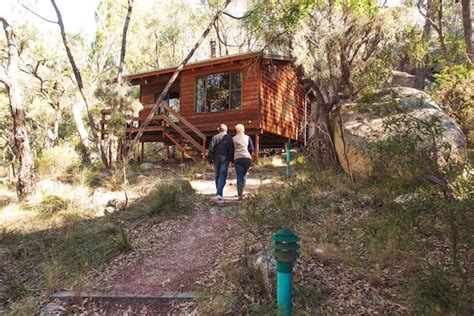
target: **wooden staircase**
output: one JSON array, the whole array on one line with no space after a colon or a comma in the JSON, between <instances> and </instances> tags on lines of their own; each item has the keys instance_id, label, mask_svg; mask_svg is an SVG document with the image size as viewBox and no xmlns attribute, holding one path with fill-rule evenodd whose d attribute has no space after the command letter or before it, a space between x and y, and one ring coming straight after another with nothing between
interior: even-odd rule
<instances>
[{"instance_id":1,"label":"wooden staircase","mask_svg":"<svg viewBox=\"0 0 474 316\"><path fill-rule=\"evenodd\" d=\"M148 132L159 133L162 135L156 141L161 142L170 143L176 146L184 154L195 162L205 161L206 155L206 135L186 119L163 102L160 106L160 115L155 115L153 119L154 124L146 127L144 135ZM133 117L131 122L138 122L138 124L132 124L126 128L127 139L133 139L134 135L138 132L145 118L141 117ZM101 124L101 135L104 140L108 133L106 128L107 120L107 116L110 115L110 110L106 109L101 111L102 115Z\"/></svg>"},{"instance_id":2,"label":"wooden staircase","mask_svg":"<svg viewBox=\"0 0 474 316\"><path fill-rule=\"evenodd\" d=\"M164 124L163 137L167 139L177 146L178 148L195 162L201 161L205 161L206 153L206 136L197 128L178 113L165 104L160 105L163 109L163 118ZM170 117L170 113L178 121L174 122ZM189 134L183 127L191 131ZM194 134L196 138L192 136Z\"/></svg>"}]
</instances>

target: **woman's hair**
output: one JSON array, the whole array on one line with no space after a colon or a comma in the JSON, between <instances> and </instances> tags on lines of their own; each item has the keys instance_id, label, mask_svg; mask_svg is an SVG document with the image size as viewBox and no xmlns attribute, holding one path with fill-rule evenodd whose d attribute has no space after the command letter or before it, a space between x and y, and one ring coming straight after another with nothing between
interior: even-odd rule
<instances>
[{"instance_id":1,"label":"woman's hair","mask_svg":"<svg viewBox=\"0 0 474 316\"><path fill-rule=\"evenodd\" d=\"M245 128L243 124L237 124L235 127L237 133L243 133L245 132Z\"/></svg>"}]
</instances>

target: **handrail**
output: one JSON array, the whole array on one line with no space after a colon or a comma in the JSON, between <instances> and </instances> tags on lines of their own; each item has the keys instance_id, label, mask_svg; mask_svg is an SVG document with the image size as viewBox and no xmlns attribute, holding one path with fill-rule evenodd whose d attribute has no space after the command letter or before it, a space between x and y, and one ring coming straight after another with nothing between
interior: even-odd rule
<instances>
[{"instance_id":1,"label":"handrail","mask_svg":"<svg viewBox=\"0 0 474 316\"><path fill-rule=\"evenodd\" d=\"M197 143L195 139L193 138L187 133L172 121L169 117L165 116L162 118L175 130L182 136L188 140L190 142L198 149L201 151L204 151L204 147L198 143Z\"/></svg>"},{"instance_id":2,"label":"handrail","mask_svg":"<svg viewBox=\"0 0 474 316\"><path fill-rule=\"evenodd\" d=\"M206 138L205 134L204 134L191 123L177 112L165 104L162 104L163 108L184 123L184 125L190 129L197 135L202 139L206 139Z\"/></svg>"},{"instance_id":3,"label":"handrail","mask_svg":"<svg viewBox=\"0 0 474 316\"><path fill-rule=\"evenodd\" d=\"M128 120L135 121L141 122L146 120L146 118L138 117L134 117ZM161 115L157 115L153 116L152 120L162 120L164 115L160 114ZM108 121L108 119L101 119L102 124L103 123L107 123Z\"/></svg>"},{"instance_id":4,"label":"handrail","mask_svg":"<svg viewBox=\"0 0 474 316\"><path fill-rule=\"evenodd\" d=\"M194 162L198 162L196 158L186 150L186 148L179 143L176 139L169 134L165 132L164 131L164 136L166 137L172 142L182 151L187 153Z\"/></svg>"}]
</instances>

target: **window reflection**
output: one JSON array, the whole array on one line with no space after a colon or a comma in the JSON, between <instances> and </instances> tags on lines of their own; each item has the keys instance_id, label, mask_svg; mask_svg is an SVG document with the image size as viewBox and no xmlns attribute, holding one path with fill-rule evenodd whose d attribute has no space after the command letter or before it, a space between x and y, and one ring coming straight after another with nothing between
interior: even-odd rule
<instances>
[{"instance_id":1,"label":"window reflection","mask_svg":"<svg viewBox=\"0 0 474 316\"><path fill-rule=\"evenodd\" d=\"M240 72L232 72L228 73L213 74L197 78L196 83L196 112L200 113L207 112L219 112L234 109L239 109L241 106L241 91L242 81Z\"/></svg>"}]
</instances>

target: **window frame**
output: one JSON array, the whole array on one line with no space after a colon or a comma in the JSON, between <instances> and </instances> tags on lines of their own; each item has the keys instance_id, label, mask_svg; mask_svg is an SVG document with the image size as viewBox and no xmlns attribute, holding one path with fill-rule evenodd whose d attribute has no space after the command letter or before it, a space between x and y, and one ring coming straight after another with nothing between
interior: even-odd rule
<instances>
[{"instance_id":1,"label":"window frame","mask_svg":"<svg viewBox=\"0 0 474 316\"><path fill-rule=\"evenodd\" d=\"M208 114L225 113L235 111L242 111L243 109L242 104L243 106L243 99L244 95L243 90L244 90L243 83L244 82L243 77L243 71L239 69L240 70L233 70L221 72L205 73L207 74L199 75L194 77L194 88L193 86L194 93L193 112L198 115L203 114ZM214 75L218 75L229 74L229 104L230 106L231 92L239 89L230 89L231 85L231 73L240 73L240 104L239 108L229 108L225 110L221 111L207 111L197 112L197 85L199 79L204 78L204 82L207 82L206 77ZM205 105L207 105L207 88L204 89L206 95L205 96Z\"/></svg>"}]
</instances>

